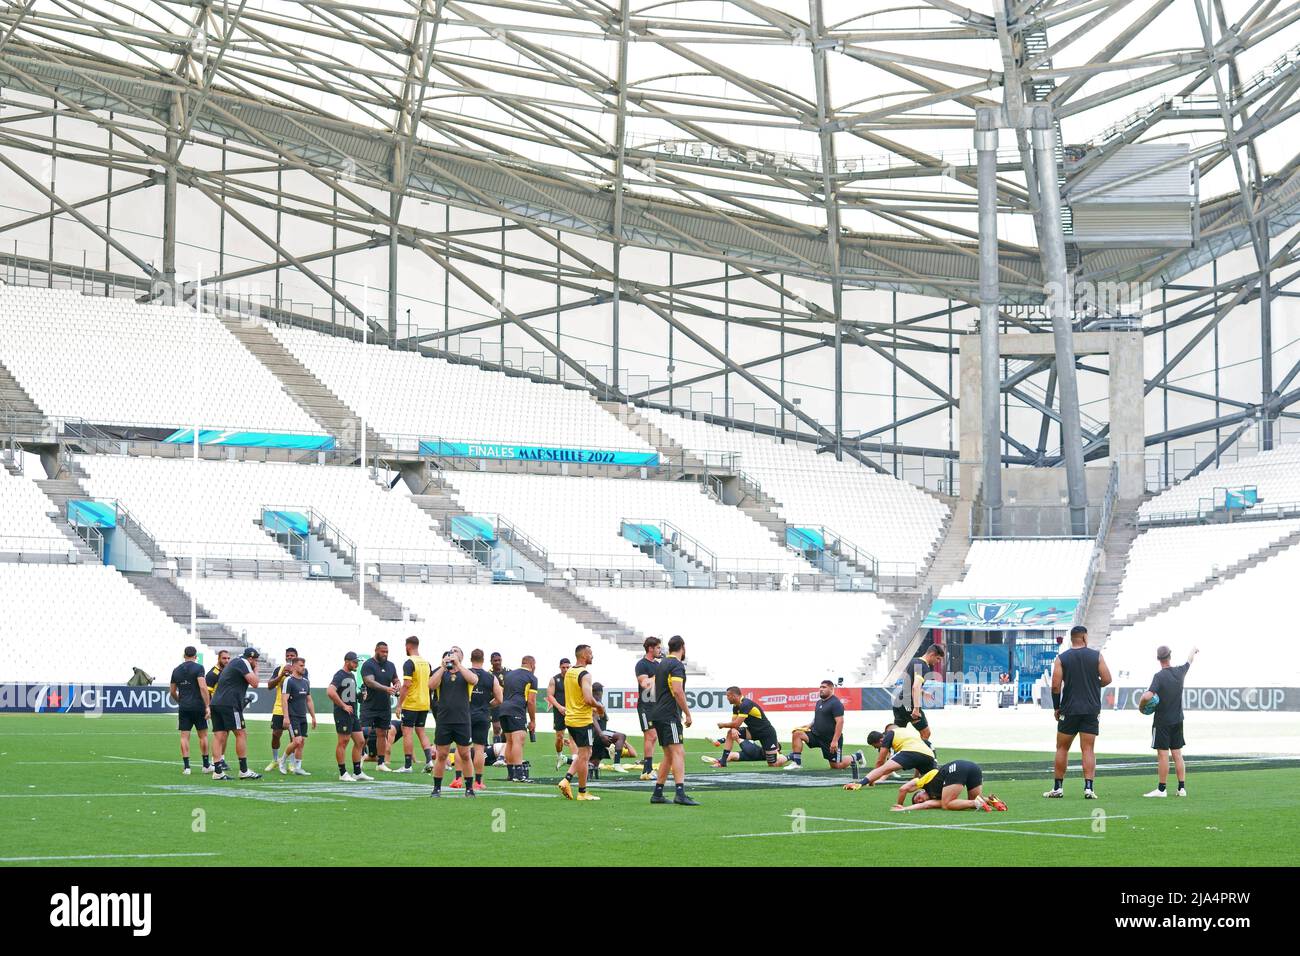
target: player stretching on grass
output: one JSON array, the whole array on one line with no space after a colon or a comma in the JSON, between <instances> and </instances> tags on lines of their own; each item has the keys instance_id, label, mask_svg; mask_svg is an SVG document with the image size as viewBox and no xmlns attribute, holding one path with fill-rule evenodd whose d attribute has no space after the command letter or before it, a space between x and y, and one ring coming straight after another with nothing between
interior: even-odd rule
<instances>
[{"instance_id":1,"label":"player stretching on grass","mask_svg":"<svg viewBox=\"0 0 1300 956\"><path fill-rule=\"evenodd\" d=\"M790 762L785 765L785 770L797 770L802 768L802 753L804 746L819 750L833 769L850 769L853 777L857 778L858 765L855 760L842 754L842 737L845 711L843 702L835 693L835 684L828 679L820 683L812 724L793 730Z\"/></svg>"},{"instance_id":2,"label":"player stretching on grass","mask_svg":"<svg viewBox=\"0 0 1300 956\"><path fill-rule=\"evenodd\" d=\"M933 753L917 732L909 728L898 728L890 723L883 733L875 730L869 734L867 740L868 745L879 749L877 765L862 778L845 785L845 790L857 790L873 786L876 782L894 772L900 770L922 774L934 769L936 765ZM855 754L855 758L860 764L862 760L861 754Z\"/></svg>"},{"instance_id":3,"label":"player stretching on grass","mask_svg":"<svg viewBox=\"0 0 1300 956\"><path fill-rule=\"evenodd\" d=\"M715 745L723 747L724 753L729 755L725 765L720 759L714 758L706 754L701 756L702 761L712 767L719 769L745 762L767 761L763 747L749 736L749 730L743 726L738 729L734 728L728 729L724 737L714 741Z\"/></svg>"},{"instance_id":4,"label":"player stretching on grass","mask_svg":"<svg viewBox=\"0 0 1300 956\"><path fill-rule=\"evenodd\" d=\"M750 737L762 747L767 764L772 767L779 767L787 764L788 758L780 752L780 746L775 729L759 704L744 695L739 687L733 686L726 689L726 698L732 705L732 720L718 723L718 728L734 732L743 725L749 732ZM726 744L718 761L718 765L724 767L731 755L730 746Z\"/></svg>"},{"instance_id":5,"label":"player stretching on grass","mask_svg":"<svg viewBox=\"0 0 1300 956\"><path fill-rule=\"evenodd\" d=\"M982 768L972 761L958 760L933 769L920 777L906 782L899 790L897 804L889 809L896 811L939 809L953 811L969 810L1006 811L1007 805L994 795L982 796ZM906 795L915 792L910 805L905 804ZM961 799L963 788L967 795L967 799Z\"/></svg>"},{"instance_id":6,"label":"player stretching on grass","mask_svg":"<svg viewBox=\"0 0 1300 956\"><path fill-rule=\"evenodd\" d=\"M1101 689L1111 683L1111 674L1100 652L1087 646L1087 628L1077 624L1070 630L1071 648L1060 654L1053 665L1051 689L1057 726L1053 789L1042 794L1047 798L1062 798L1069 751L1076 736L1080 739L1086 799L1098 799L1093 787L1096 767L1095 741L1099 731L1099 715L1101 707Z\"/></svg>"}]
</instances>

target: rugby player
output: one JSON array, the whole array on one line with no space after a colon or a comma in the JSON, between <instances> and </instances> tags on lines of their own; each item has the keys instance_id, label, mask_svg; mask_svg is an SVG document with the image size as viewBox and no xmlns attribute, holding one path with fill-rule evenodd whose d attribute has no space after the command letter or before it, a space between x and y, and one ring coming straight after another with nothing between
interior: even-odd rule
<instances>
[{"instance_id":1,"label":"rugby player","mask_svg":"<svg viewBox=\"0 0 1300 956\"><path fill-rule=\"evenodd\" d=\"M406 639L405 648L408 659L404 664L397 715L401 718L404 756L404 767L394 772L403 773L412 773L413 751L412 733L417 737L425 755L425 772L432 772L433 754L425 729L430 707L429 684L431 669L427 661L419 655L419 639L415 635Z\"/></svg>"},{"instance_id":2,"label":"rugby player","mask_svg":"<svg viewBox=\"0 0 1300 956\"><path fill-rule=\"evenodd\" d=\"M629 746L626 734L618 731L610 731L607 727L607 712L593 715L593 726L594 736L591 757L591 775L598 780L602 761L610 759L612 769L619 773L627 773L626 769L620 765L620 761L625 751ZM603 706L603 684L593 682L591 690L595 701ZM631 755L635 758L635 751L630 751Z\"/></svg>"},{"instance_id":3,"label":"rugby player","mask_svg":"<svg viewBox=\"0 0 1300 956\"><path fill-rule=\"evenodd\" d=\"M302 759L308 734L308 715L310 715L310 727L314 730L318 724L310 691L310 684L305 672L305 658L295 657L294 661L288 665L289 671L282 684L284 690L285 710L290 732L290 742L286 750L286 758L289 762L289 772L296 775L311 775L302 768Z\"/></svg>"},{"instance_id":4,"label":"rugby player","mask_svg":"<svg viewBox=\"0 0 1300 956\"><path fill-rule=\"evenodd\" d=\"M792 737L792 751L785 770L797 770L802 768L802 753L804 746L820 749L823 756L833 769L850 769L853 777L857 779L858 769L857 754L852 757L843 757L841 750L845 710L843 702L835 693L835 684L829 680L823 680L819 686L813 721L809 726L795 728Z\"/></svg>"},{"instance_id":5,"label":"rugby player","mask_svg":"<svg viewBox=\"0 0 1300 956\"><path fill-rule=\"evenodd\" d=\"M879 780L892 773L902 770L922 775L936 767L934 755L928 744L915 729L898 727L889 723L883 732L874 731L869 734L867 740L868 745L878 749L877 765L863 777L843 786L848 790L858 790L864 787L872 787Z\"/></svg>"},{"instance_id":6,"label":"rugby player","mask_svg":"<svg viewBox=\"0 0 1300 956\"><path fill-rule=\"evenodd\" d=\"M505 672L502 682L503 697L499 712L506 741L504 758L507 766L507 781L528 782L528 765L523 759L525 733L535 733L536 705L538 682L534 672L536 665L535 658L530 655L522 658L521 666Z\"/></svg>"},{"instance_id":7,"label":"rugby player","mask_svg":"<svg viewBox=\"0 0 1300 956\"><path fill-rule=\"evenodd\" d=\"M773 768L787 764L787 758L781 752L776 731L760 705L744 695L739 687L733 686L726 689L726 698L732 705L732 720L718 723L718 728L733 731L744 725L748 731L750 737L762 747L767 764ZM731 755L730 747L725 745L717 764L724 767Z\"/></svg>"},{"instance_id":8,"label":"rugby player","mask_svg":"<svg viewBox=\"0 0 1300 956\"><path fill-rule=\"evenodd\" d=\"M470 654L471 668L479 679L472 689L470 707L473 777L472 785L475 790L484 790L482 779L487 753L492 747L492 740L489 734L493 716L503 699L502 687L494 673L483 668L484 650L475 648ZM455 789L463 785L462 771L456 770L456 778L450 786ZM499 665L500 654L496 656Z\"/></svg>"},{"instance_id":9,"label":"rugby player","mask_svg":"<svg viewBox=\"0 0 1300 956\"><path fill-rule=\"evenodd\" d=\"M388 657L388 644L381 641L375 645L374 655L361 666L362 693L360 713L360 722L368 744L373 739L373 745L368 747L369 755L366 759L375 759L378 771L391 773L394 769L386 762L392 743L390 735L391 710L392 700L401 693L396 666Z\"/></svg>"},{"instance_id":10,"label":"rugby player","mask_svg":"<svg viewBox=\"0 0 1300 956\"><path fill-rule=\"evenodd\" d=\"M430 796L440 798L450 745L456 744L456 762L463 777L473 777L471 737L471 694L480 677L473 669L462 667L463 653L460 648L454 647L444 654L440 665L430 677L429 683L437 704L437 718L435 734L436 755L433 770L434 784ZM476 797L474 786L464 787L466 797Z\"/></svg>"},{"instance_id":11,"label":"rugby player","mask_svg":"<svg viewBox=\"0 0 1300 956\"><path fill-rule=\"evenodd\" d=\"M1170 752L1174 759L1178 797L1186 797L1185 780L1186 775L1182 751L1184 746L1182 697L1185 677L1199 650L1193 646L1185 663L1176 667L1170 665L1172 654L1170 647L1161 645L1156 651L1160 669L1154 676L1148 689L1140 698L1139 707L1145 706L1154 694L1159 696L1159 703L1153 719L1152 748L1157 751L1158 773L1158 788L1143 795L1148 798L1165 798L1167 794L1167 782Z\"/></svg>"},{"instance_id":12,"label":"rugby player","mask_svg":"<svg viewBox=\"0 0 1300 956\"><path fill-rule=\"evenodd\" d=\"M343 666L334 676L326 692L334 706L333 714L337 738L335 751L340 780L350 782L372 780L373 778L363 772L361 759L365 741L360 718L357 712L357 681L356 672L359 667L359 656L350 650L344 657ZM348 774L344 759L344 755L349 739L352 743L352 772Z\"/></svg>"},{"instance_id":13,"label":"rugby player","mask_svg":"<svg viewBox=\"0 0 1300 956\"><path fill-rule=\"evenodd\" d=\"M559 663L559 672L549 680L546 699L553 715L553 725L555 732L555 750L557 758L556 764L557 769L564 766L565 762L564 746L565 730L565 677L571 665L570 659L564 656Z\"/></svg>"},{"instance_id":14,"label":"rugby player","mask_svg":"<svg viewBox=\"0 0 1300 956\"><path fill-rule=\"evenodd\" d=\"M982 768L976 763L966 760L958 760L938 767L917 778L908 781L899 789L897 804L889 809L897 811L939 809L953 811L971 810L1006 811L1007 805L994 795L982 796ZM905 803L908 793L916 793L909 804ZM960 798L963 788L967 795L966 799Z\"/></svg>"},{"instance_id":15,"label":"rugby player","mask_svg":"<svg viewBox=\"0 0 1300 956\"><path fill-rule=\"evenodd\" d=\"M212 752L214 763L213 780L229 780L228 765L224 758L228 737L231 732L235 733L240 779L261 779L261 775L248 768L246 729L243 711L245 697L249 689L258 687L257 665L260 655L255 648L247 647L240 658L222 667L211 702L212 725L214 733Z\"/></svg>"},{"instance_id":16,"label":"rugby player","mask_svg":"<svg viewBox=\"0 0 1300 956\"><path fill-rule=\"evenodd\" d=\"M656 667L652 720L657 740L664 753L664 758L660 763L655 787L651 797L651 804L667 803L663 793L668 774L672 773L676 787L674 804L689 806L699 805L685 793L683 726L691 727L692 718L685 694L686 673L684 663L686 654L684 639L677 634L668 641L668 654Z\"/></svg>"},{"instance_id":17,"label":"rugby player","mask_svg":"<svg viewBox=\"0 0 1300 956\"><path fill-rule=\"evenodd\" d=\"M730 754L726 765L722 761L706 754L700 756L703 762L715 768L719 769L742 762L766 761L766 754L763 747L749 736L749 730L743 726L739 728L729 728L723 738L715 743L725 748L724 753Z\"/></svg>"},{"instance_id":18,"label":"rugby player","mask_svg":"<svg viewBox=\"0 0 1300 956\"><path fill-rule=\"evenodd\" d=\"M291 666L297 655L296 648L290 647L284 650L284 664L276 666L266 688L275 690L275 697L270 724L271 728L271 747L272 761L264 768L267 773L277 769L283 775L286 771L280 753L281 736L284 730L284 717L282 684L292 673Z\"/></svg>"},{"instance_id":19,"label":"rugby player","mask_svg":"<svg viewBox=\"0 0 1300 956\"><path fill-rule=\"evenodd\" d=\"M183 662L174 669L171 676L169 691L171 698L178 704L178 726L184 775L190 775L190 737L192 729L197 730L204 774L212 772L208 749L208 722L211 716L209 691L201 665L197 663L197 648L188 645L183 652Z\"/></svg>"},{"instance_id":20,"label":"rugby player","mask_svg":"<svg viewBox=\"0 0 1300 956\"><path fill-rule=\"evenodd\" d=\"M557 786L567 799L575 800L571 785L576 777L578 784L577 801L595 801L601 799L587 792L587 779L595 732L594 717L606 713L603 705L594 697L589 667L595 658L590 645L582 644L575 647L575 663L564 670L565 729L573 744L575 760Z\"/></svg>"},{"instance_id":21,"label":"rugby player","mask_svg":"<svg viewBox=\"0 0 1300 956\"><path fill-rule=\"evenodd\" d=\"M215 694L219 680L220 674L229 663L231 656L229 651L225 650L219 650L217 656L217 663L205 674L205 681L211 694Z\"/></svg>"},{"instance_id":22,"label":"rugby player","mask_svg":"<svg viewBox=\"0 0 1300 956\"><path fill-rule=\"evenodd\" d=\"M504 737L499 716L499 700L489 703L491 721L492 739L492 744L504 744ZM501 687L505 671L501 652L492 652L489 659L489 672L493 675L497 687ZM504 760L497 759L493 765L504 765Z\"/></svg>"},{"instance_id":23,"label":"rugby player","mask_svg":"<svg viewBox=\"0 0 1300 956\"><path fill-rule=\"evenodd\" d=\"M1080 738L1086 799L1098 799L1093 787L1096 766L1095 741L1099 731L1099 717L1101 706L1101 689L1111 683L1111 674L1100 652L1087 646L1087 628L1077 624L1070 631L1071 647L1059 655L1053 665L1051 689L1057 728L1053 788L1042 795L1047 798L1062 798L1069 751L1076 736Z\"/></svg>"},{"instance_id":24,"label":"rugby player","mask_svg":"<svg viewBox=\"0 0 1300 956\"><path fill-rule=\"evenodd\" d=\"M657 637L651 636L644 641L644 656L636 662L634 671L639 691L637 701L637 715L643 735L644 756L641 775L641 780L650 780L653 776L653 756L656 744L656 735L651 717L651 711L654 703L655 679L658 663L662 656L661 640Z\"/></svg>"},{"instance_id":25,"label":"rugby player","mask_svg":"<svg viewBox=\"0 0 1300 956\"><path fill-rule=\"evenodd\" d=\"M895 691L892 702L893 710L893 723L896 727L904 728L911 724L924 740L929 742L932 733L927 718L922 708L924 683L944 657L945 651L941 645L933 644L921 656L910 661L902 676L900 685Z\"/></svg>"}]
</instances>

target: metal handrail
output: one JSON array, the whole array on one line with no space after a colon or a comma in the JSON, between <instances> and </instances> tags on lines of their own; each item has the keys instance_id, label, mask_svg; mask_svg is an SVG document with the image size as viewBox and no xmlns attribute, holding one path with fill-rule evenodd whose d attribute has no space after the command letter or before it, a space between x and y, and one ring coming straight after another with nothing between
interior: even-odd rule
<instances>
[{"instance_id":1,"label":"metal handrail","mask_svg":"<svg viewBox=\"0 0 1300 956\"><path fill-rule=\"evenodd\" d=\"M1075 613L1074 623L1078 624L1083 622L1101 564L1104 560L1104 552L1111 528L1116 503L1118 499L1118 463L1112 463L1110 468L1107 489L1103 502L1099 526L1085 576L1084 584Z\"/></svg>"},{"instance_id":2,"label":"metal handrail","mask_svg":"<svg viewBox=\"0 0 1300 956\"><path fill-rule=\"evenodd\" d=\"M701 566L705 573L718 569L718 559L715 553L701 544L698 540L673 524L663 519L625 519L620 520L620 536L628 525L658 527L663 541L652 545L658 560L660 550L667 547L675 549L689 560Z\"/></svg>"}]
</instances>

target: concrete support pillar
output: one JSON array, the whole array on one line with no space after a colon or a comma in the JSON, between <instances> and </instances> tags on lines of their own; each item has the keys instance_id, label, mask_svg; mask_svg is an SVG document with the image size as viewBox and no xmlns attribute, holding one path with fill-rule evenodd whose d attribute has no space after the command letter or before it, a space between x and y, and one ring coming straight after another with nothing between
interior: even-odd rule
<instances>
[{"instance_id":1,"label":"concrete support pillar","mask_svg":"<svg viewBox=\"0 0 1300 956\"><path fill-rule=\"evenodd\" d=\"M1031 135L1038 175L1040 202L1040 242L1046 291L1051 311L1057 365L1062 437L1062 455L1066 466L1068 499L1073 534L1087 535L1087 499L1072 323L1072 305L1067 277L1054 140L1055 135L1049 109L1037 106L1034 111Z\"/></svg>"},{"instance_id":2,"label":"concrete support pillar","mask_svg":"<svg viewBox=\"0 0 1300 956\"><path fill-rule=\"evenodd\" d=\"M981 107L977 112L977 123L974 136L977 160L979 251L980 368L981 388L980 414L983 456L982 481L983 502L988 510L988 531L994 535L1000 533L1002 500L999 407L1000 390L999 331L999 266L997 224L997 185L996 180L998 136L996 110Z\"/></svg>"}]
</instances>

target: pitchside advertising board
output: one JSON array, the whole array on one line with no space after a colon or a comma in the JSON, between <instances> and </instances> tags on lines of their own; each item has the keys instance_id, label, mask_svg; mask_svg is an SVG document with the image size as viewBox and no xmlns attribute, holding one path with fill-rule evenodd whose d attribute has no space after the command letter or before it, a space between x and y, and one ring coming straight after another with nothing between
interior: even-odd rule
<instances>
[{"instance_id":1,"label":"pitchside advertising board","mask_svg":"<svg viewBox=\"0 0 1300 956\"><path fill-rule=\"evenodd\" d=\"M39 713L88 715L111 714L158 714L175 712L178 704L170 698L168 685L150 685L146 686L40 683L0 683L0 713ZM255 714L270 714L274 705L275 691L264 688L249 691L244 711ZM330 706L323 688L313 688L313 696L318 710Z\"/></svg>"}]
</instances>

